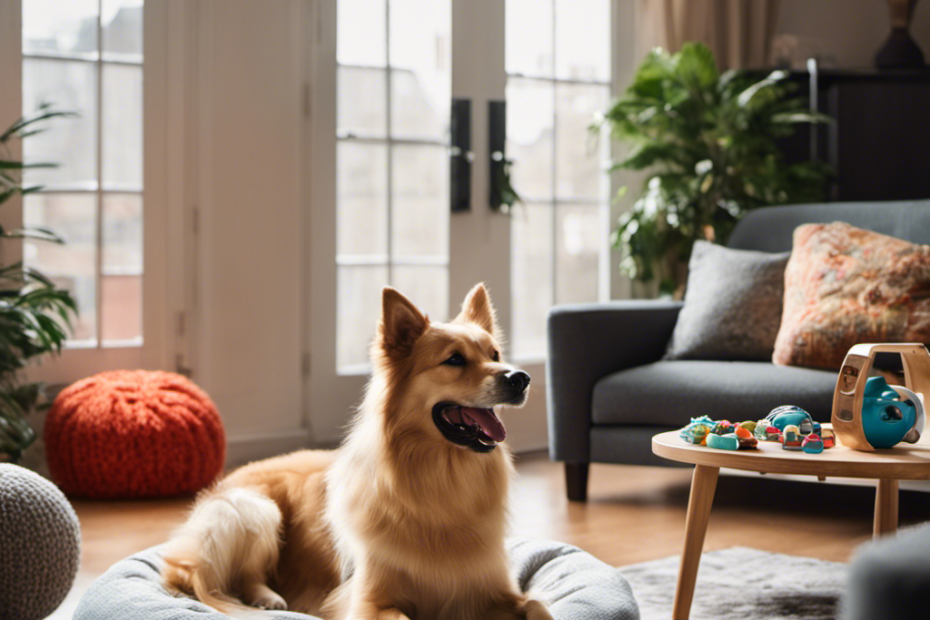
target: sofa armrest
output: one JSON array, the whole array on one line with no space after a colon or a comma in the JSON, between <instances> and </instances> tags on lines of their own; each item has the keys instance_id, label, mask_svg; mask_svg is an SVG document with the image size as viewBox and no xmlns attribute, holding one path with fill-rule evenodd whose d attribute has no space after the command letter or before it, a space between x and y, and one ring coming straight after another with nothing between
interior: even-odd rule
<instances>
[{"instance_id":1,"label":"sofa armrest","mask_svg":"<svg viewBox=\"0 0 930 620\"><path fill-rule=\"evenodd\" d=\"M592 393L595 383L608 374L659 360L665 352L683 302L660 300L629 300L606 303L557 306L550 312L548 324L547 394L550 454L554 460L580 463L589 462Z\"/></svg>"},{"instance_id":2,"label":"sofa armrest","mask_svg":"<svg viewBox=\"0 0 930 620\"><path fill-rule=\"evenodd\" d=\"M862 546L856 552L850 564L846 585L840 607L842 620L873 620L877 618L893 618L901 620L922 619L927 617L928 609L927 594L930 590L930 525L925 524L916 530L902 533L897 537L890 536Z\"/></svg>"}]
</instances>

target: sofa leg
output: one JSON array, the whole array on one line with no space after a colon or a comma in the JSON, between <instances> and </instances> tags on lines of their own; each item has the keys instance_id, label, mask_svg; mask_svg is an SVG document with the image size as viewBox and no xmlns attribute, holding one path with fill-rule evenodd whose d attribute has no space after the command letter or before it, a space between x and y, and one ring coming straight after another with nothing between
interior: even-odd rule
<instances>
[{"instance_id":1,"label":"sofa leg","mask_svg":"<svg viewBox=\"0 0 930 620\"><path fill-rule=\"evenodd\" d=\"M585 502L587 498L587 491L589 468L589 463L586 462L576 463L565 462L565 475L568 499L571 501Z\"/></svg>"}]
</instances>

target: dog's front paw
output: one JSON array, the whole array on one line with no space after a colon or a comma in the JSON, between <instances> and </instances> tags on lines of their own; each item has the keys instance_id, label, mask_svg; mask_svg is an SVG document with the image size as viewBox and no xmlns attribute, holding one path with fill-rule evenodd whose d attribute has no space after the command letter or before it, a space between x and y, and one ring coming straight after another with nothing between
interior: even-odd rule
<instances>
[{"instance_id":1,"label":"dog's front paw","mask_svg":"<svg viewBox=\"0 0 930 620\"><path fill-rule=\"evenodd\" d=\"M250 606L266 610L287 610L287 603L281 596L266 586L262 585L255 588L250 599Z\"/></svg>"},{"instance_id":2,"label":"dog's front paw","mask_svg":"<svg viewBox=\"0 0 930 620\"><path fill-rule=\"evenodd\" d=\"M525 610L527 620L554 620L552 616L544 604L536 600L528 600L525 604L524 608Z\"/></svg>"}]
</instances>

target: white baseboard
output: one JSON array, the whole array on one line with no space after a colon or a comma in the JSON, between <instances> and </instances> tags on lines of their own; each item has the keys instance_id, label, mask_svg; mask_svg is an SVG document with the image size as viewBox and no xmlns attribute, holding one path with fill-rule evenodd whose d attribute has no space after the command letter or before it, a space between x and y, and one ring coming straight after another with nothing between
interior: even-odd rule
<instances>
[{"instance_id":1,"label":"white baseboard","mask_svg":"<svg viewBox=\"0 0 930 620\"><path fill-rule=\"evenodd\" d=\"M244 435L227 438L226 468L230 469L254 461L309 447L310 443L310 436L307 429L296 429L294 430L258 435Z\"/></svg>"}]
</instances>

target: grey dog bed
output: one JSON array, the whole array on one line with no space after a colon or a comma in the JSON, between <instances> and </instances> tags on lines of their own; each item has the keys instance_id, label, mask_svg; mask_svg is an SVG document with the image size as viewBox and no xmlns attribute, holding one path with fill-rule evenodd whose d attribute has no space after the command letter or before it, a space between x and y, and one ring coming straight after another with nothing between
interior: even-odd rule
<instances>
[{"instance_id":1,"label":"grey dog bed","mask_svg":"<svg viewBox=\"0 0 930 620\"><path fill-rule=\"evenodd\" d=\"M573 546L550 541L523 539L509 539L507 547L522 590L531 592L546 603L555 620L639 620L639 612L629 584L615 569ZM161 586L159 572L162 562L157 546L132 556L116 564L93 584L79 604L73 620L228 620L226 616L191 598L171 594ZM269 612L274 618L282 620L307 620L313 617L293 612Z\"/></svg>"}]
</instances>

